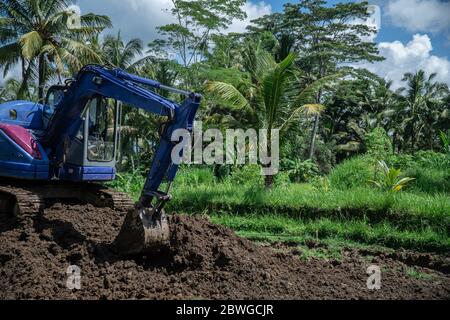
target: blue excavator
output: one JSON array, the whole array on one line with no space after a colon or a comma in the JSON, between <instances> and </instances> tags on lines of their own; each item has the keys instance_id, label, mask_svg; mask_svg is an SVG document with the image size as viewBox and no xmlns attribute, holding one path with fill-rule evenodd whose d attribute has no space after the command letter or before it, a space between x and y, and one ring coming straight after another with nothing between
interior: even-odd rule
<instances>
[{"instance_id":1,"label":"blue excavator","mask_svg":"<svg viewBox=\"0 0 450 320\"><path fill-rule=\"evenodd\" d=\"M165 86L159 82L131 74L122 70L96 65L87 65L81 69L74 78L66 80L64 85L56 85L49 88L45 100L40 103L25 101L12 101L0 104L0 213L14 218L40 214L50 201L70 199L100 207L109 207L126 212L125 220L119 233L113 244L115 249L122 254L137 254L154 250L168 242L170 237L164 206L170 199L169 191L176 174L178 166L171 156L174 146L182 141L172 141L172 133L178 129L192 131L194 119L201 101L201 95ZM116 175L116 162L118 158L121 123L122 104L136 107L165 118L160 130L160 141L154 155L140 199L134 204L127 195L105 187L102 182L114 180ZM176 103L156 93L158 89L184 96L183 103ZM164 180L168 188L161 192L160 187Z\"/></svg>"}]
</instances>

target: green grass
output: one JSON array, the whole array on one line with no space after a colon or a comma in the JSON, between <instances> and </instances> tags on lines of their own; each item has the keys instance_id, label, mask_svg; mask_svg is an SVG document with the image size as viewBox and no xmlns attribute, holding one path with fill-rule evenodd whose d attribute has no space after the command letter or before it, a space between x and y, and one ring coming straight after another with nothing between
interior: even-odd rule
<instances>
[{"instance_id":1,"label":"green grass","mask_svg":"<svg viewBox=\"0 0 450 320\"><path fill-rule=\"evenodd\" d=\"M330 247L324 247L310 248L306 246L302 246L299 250L299 258L303 261L308 262L313 258L325 260L336 260L340 261L342 258L342 248L334 246Z\"/></svg>"},{"instance_id":2,"label":"green grass","mask_svg":"<svg viewBox=\"0 0 450 320\"><path fill-rule=\"evenodd\" d=\"M330 245L349 246L347 245L378 246L385 248L406 248L423 251L450 252L450 198L446 189L440 191L439 187L432 188L433 180L438 181L438 185L443 185L447 173L434 169L421 171L423 176L419 182L420 188L412 187L398 193L383 192L371 186L354 184L337 187L334 180L329 191L319 191L310 184L290 184L277 186L269 191L249 183L244 185L235 183L230 179L220 182L216 181L210 168L183 169L177 177L172 192L173 200L168 203L166 210L181 213L210 215L215 223L223 224L235 230L240 235L256 241L283 241L301 243L313 240ZM137 200L145 179L140 174L122 174L117 181L111 184L115 188L129 193ZM365 177L366 173L348 174L352 169L351 160L342 168L338 169L330 179L344 180L360 176ZM304 257L326 255L326 252L304 252ZM353 161L360 164L366 160L358 159Z\"/></svg>"},{"instance_id":3,"label":"green grass","mask_svg":"<svg viewBox=\"0 0 450 320\"><path fill-rule=\"evenodd\" d=\"M411 184L412 192L428 194L433 194L446 193L449 198L450 196L450 168L447 170L440 170L435 168L419 167L418 166L407 169L404 174L415 179Z\"/></svg>"},{"instance_id":4,"label":"green grass","mask_svg":"<svg viewBox=\"0 0 450 320\"><path fill-rule=\"evenodd\" d=\"M176 186L173 191L174 198L169 205L170 210L197 213L215 212L225 214L238 214L245 215L251 213L259 215L272 214L281 215L297 219L314 220L319 217L346 220L360 219L375 224L387 221L398 228L407 229L422 229L428 227L441 232L448 232L450 221L450 198L445 195L419 195L405 192L396 194L380 192L372 188L360 188L348 190L332 190L328 192L315 191L310 185L302 184L293 184L284 188L276 188L270 191L249 186L242 186L225 183L221 184L186 186Z\"/></svg>"},{"instance_id":5,"label":"green grass","mask_svg":"<svg viewBox=\"0 0 450 320\"><path fill-rule=\"evenodd\" d=\"M427 228L422 230L406 231L399 230L387 223L372 225L364 221L350 221L346 220L338 221L322 218L312 221L307 221L274 215L250 215L246 216L236 215L219 215L215 214L210 217L214 223L221 224L233 229L240 235L258 241L282 241L298 243L304 243L308 241L324 242L329 245L338 243L341 245L355 243L369 245L375 245L381 247L396 248L400 247L424 251L448 252L450 248L450 239L446 235Z\"/></svg>"},{"instance_id":6,"label":"green grass","mask_svg":"<svg viewBox=\"0 0 450 320\"><path fill-rule=\"evenodd\" d=\"M420 280L432 280L434 277L435 276L431 274L418 271L416 268L412 267L410 267L406 272L407 276Z\"/></svg>"}]
</instances>

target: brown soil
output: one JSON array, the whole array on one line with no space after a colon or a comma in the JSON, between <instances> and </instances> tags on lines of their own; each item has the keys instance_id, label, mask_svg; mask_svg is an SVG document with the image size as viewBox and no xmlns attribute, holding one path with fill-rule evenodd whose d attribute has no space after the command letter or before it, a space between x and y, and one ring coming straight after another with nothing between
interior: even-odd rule
<instances>
[{"instance_id":1,"label":"brown soil","mask_svg":"<svg viewBox=\"0 0 450 320\"><path fill-rule=\"evenodd\" d=\"M119 230L125 214L108 209L96 208L89 205L73 205L56 203L48 208L43 215L28 219L19 226L3 225L0 229L0 299L255 299L430 299L450 299L449 257L400 251L395 253L360 251L352 249L342 249L340 260L311 258L307 263L298 258L302 248L280 244L269 247L260 246L238 237L230 230L224 227L211 224L207 219L175 215L170 217L171 233L171 246L151 256L121 257L112 252L109 245ZM370 264L380 265L382 272L382 286L380 290L369 290L366 286L367 277L366 270ZM69 290L66 286L66 270L69 265L78 265L81 269L81 290ZM412 276L407 272L412 266L421 276Z\"/></svg>"}]
</instances>

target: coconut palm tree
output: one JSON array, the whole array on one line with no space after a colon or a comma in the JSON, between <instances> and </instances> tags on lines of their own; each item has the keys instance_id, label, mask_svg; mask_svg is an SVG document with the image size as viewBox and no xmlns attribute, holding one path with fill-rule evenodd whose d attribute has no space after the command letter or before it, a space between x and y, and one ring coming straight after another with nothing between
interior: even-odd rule
<instances>
[{"instance_id":1,"label":"coconut palm tree","mask_svg":"<svg viewBox=\"0 0 450 320\"><path fill-rule=\"evenodd\" d=\"M314 118L313 125L310 142L309 151L309 159L311 160L313 159L316 141L316 138L321 114L322 114L325 109L325 106L321 104L307 104L303 106L306 115Z\"/></svg>"},{"instance_id":2,"label":"coconut palm tree","mask_svg":"<svg viewBox=\"0 0 450 320\"><path fill-rule=\"evenodd\" d=\"M312 100L317 90L323 86L327 79L323 79L316 81L304 88L298 88L298 77L294 68L295 57L292 53L279 63L276 63L272 55L261 48L259 44L248 43L243 53L243 64L249 75L243 73L241 84L235 86L231 84L217 81L207 83L207 90L211 95L230 105L233 110L242 110L242 114L247 114L247 119L233 119L236 126L243 123L255 129L263 128L268 130L268 140L271 141L271 129L279 129L280 140L297 121L305 109L304 105ZM265 178L265 187L271 187L273 183L273 176L268 174ZM268 152L272 152L269 147Z\"/></svg>"},{"instance_id":3,"label":"coconut palm tree","mask_svg":"<svg viewBox=\"0 0 450 320\"><path fill-rule=\"evenodd\" d=\"M114 67L117 67L129 71L135 71L136 67L140 61L139 59L142 54L143 49L142 40L135 38L126 43L122 39L120 31L119 31L116 36L111 35L107 35L104 39L102 46L102 52L105 63L106 62Z\"/></svg>"},{"instance_id":4,"label":"coconut palm tree","mask_svg":"<svg viewBox=\"0 0 450 320\"><path fill-rule=\"evenodd\" d=\"M14 79L9 79L5 81L5 82L0 88L0 103L1 103L16 99L21 86L20 82Z\"/></svg>"},{"instance_id":5,"label":"coconut palm tree","mask_svg":"<svg viewBox=\"0 0 450 320\"><path fill-rule=\"evenodd\" d=\"M74 69L83 66L80 57L89 56L93 60L101 60L97 53L93 51L84 39L100 32L105 28L112 26L110 19L106 16L87 14L80 17L79 22L70 0L2 0L0 4L0 62L5 68L9 68L20 61L22 66L23 83L28 81L26 69L36 63L38 83L38 92L39 100L43 99L45 83L50 76L49 71L55 71L59 75L63 74L66 64Z\"/></svg>"},{"instance_id":6,"label":"coconut palm tree","mask_svg":"<svg viewBox=\"0 0 450 320\"><path fill-rule=\"evenodd\" d=\"M35 100L37 97L37 90L36 86L32 84L27 87L27 91L21 93L22 87L22 83L15 79L9 78L11 79L6 80L0 88L0 103L23 98L30 100Z\"/></svg>"},{"instance_id":7,"label":"coconut palm tree","mask_svg":"<svg viewBox=\"0 0 450 320\"><path fill-rule=\"evenodd\" d=\"M436 76L435 72L427 77L422 69L414 73L406 73L403 78L402 81L406 82L406 87L402 88L402 90L405 94L403 99L403 111L407 118L404 121L406 125L405 133L410 136L410 142L411 150L414 154L416 148L417 140L425 126L430 122L430 117L437 112L436 107L443 104L441 102L448 90L446 85L435 81Z\"/></svg>"}]
</instances>

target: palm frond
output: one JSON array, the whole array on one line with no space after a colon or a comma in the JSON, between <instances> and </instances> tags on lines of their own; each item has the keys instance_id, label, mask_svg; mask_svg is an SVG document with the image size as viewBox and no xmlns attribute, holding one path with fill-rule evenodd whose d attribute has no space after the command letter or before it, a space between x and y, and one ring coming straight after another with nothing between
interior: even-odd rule
<instances>
[{"instance_id":1,"label":"palm frond","mask_svg":"<svg viewBox=\"0 0 450 320\"><path fill-rule=\"evenodd\" d=\"M26 59L30 60L37 56L41 50L41 49L43 45L43 40L40 35L37 31L32 31L28 33L21 36L19 40L22 50L22 54Z\"/></svg>"},{"instance_id":2,"label":"palm frond","mask_svg":"<svg viewBox=\"0 0 450 320\"><path fill-rule=\"evenodd\" d=\"M214 81L215 82L209 82L206 84L206 88L209 93L217 96L223 101L228 103L232 106L238 109L243 109L249 107L249 103L247 99L232 85L227 83Z\"/></svg>"}]
</instances>

